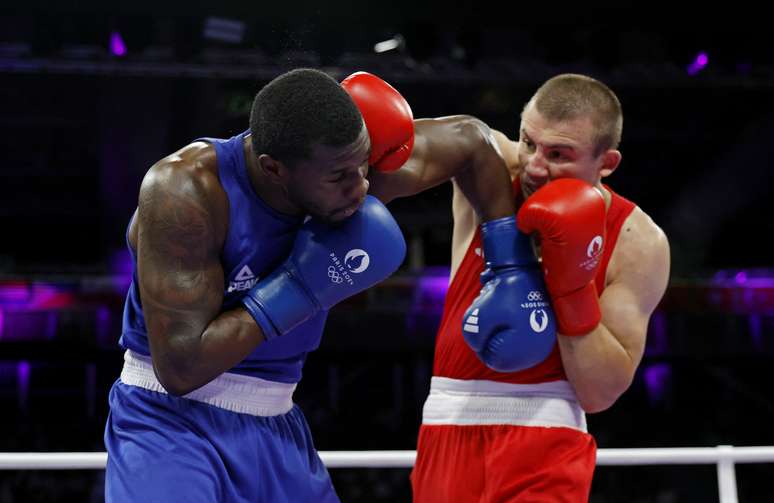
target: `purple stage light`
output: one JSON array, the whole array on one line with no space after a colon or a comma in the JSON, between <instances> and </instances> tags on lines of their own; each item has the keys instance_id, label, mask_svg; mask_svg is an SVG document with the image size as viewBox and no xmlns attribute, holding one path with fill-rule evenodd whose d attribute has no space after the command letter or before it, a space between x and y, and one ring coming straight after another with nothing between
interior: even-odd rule
<instances>
[{"instance_id":1,"label":"purple stage light","mask_svg":"<svg viewBox=\"0 0 774 503\"><path fill-rule=\"evenodd\" d=\"M125 56L127 52L126 46L119 32L113 31L110 35L110 50L113 55L119 57Z\"/></svg>"},{"instance_id":2,"label":"purple stage light","mask_svg":"<svg viewBox=\"0 0 774 503\"><path fill-rule=\"evenodd\" d=\"M709 62L709 58L706 52L700 52L687 68L688 75L695 75L705 68Z\"/></svg>"},{"instance_id":3,"label":"purple stage light","mask_svg":"<svg viewBox=\"0 0 774 503\"><path fill-rule=\"evenodd\" d=\"M645 353L648 356L657 356L669 353L669 346L667 332L667 321L665 313L661 310L656 310L651 317Z\"/></svg>"},{"instance_id":4,"label":"purple stage light","mask_svg":"<svg viewBox=\"0 0 774 503\"><path fill-rule=\"evenodd\" d=\"M116 291L125 294L131 284L134 265L130 252L126 248L122 248L115 251L110 258L110 270L113 274L113 280Z\"/></svg>"},{"instance_id":5,"label":"purple stage light","mask_svg":"<svg viewBox=\"0 0 774 503\"><path fill-rule=\"evenodd\" d=\"M0 284L0 304L16 304L28 302L32 296L32 292L31 285L26 282L4 282Z\"/></svg>"},{"instance_id":6,"label":"purple stage light","mask_svg":"<svg viewBox=\"0 0 774 503\"><path fill-rule=\"evenodd\" d=\"M449 284L450 267L427 267L416 281L412 301L406 316L406 325L408 332L434 330L437 326L438 321L443 310L444 301ZM429 329L429 325L434 327Z\"/></svg>"},{"instance_id":7,"label":"purple stage light","mask_svg":"<svg viewBox=\"0 0 774 503\"><path fill-rule=\"evenodd\" d=\"M70 306L75 302L72 293L61 287L51 284L13 281L15 282L0 282L0 305L7 306L7 311L25 311L60 308Z\"/></svg>"},{"instance_id":8,"label":"purple stage light","mask_svg":"<svg viewBox=\"0 0 774 503\"><path fill-rule=\"evenodd\" d=\"M644 379L649 400L652 405L662 401L664 398L672 373L672 369L670 365L666 363L657 363L645 367L644 372Z\"/></svg>"},{"instance_id":9,"label":"purple stage light","mask_svg":"<svg viewBox=\"0 0 774 503\"><path fill-rule=\"evenodd\" d=\"M432 268L432 270L426 272L419 278L414 298L414 310L435 311L442 310L445 297L449 284L449 268L443 267L439 268Z\"/></svg>"}]
</instances>

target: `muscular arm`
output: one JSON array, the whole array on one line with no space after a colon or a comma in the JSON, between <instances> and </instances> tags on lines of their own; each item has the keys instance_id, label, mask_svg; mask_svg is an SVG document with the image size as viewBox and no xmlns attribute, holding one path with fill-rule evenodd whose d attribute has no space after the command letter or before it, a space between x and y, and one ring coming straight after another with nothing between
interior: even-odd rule
<instances>
[{"instance_id":1,"label":"muscular arm","mask_svg":"<svg viewBox=\"0 0 774 503\"><path fill-rule=\"evenodd\" d=\"M411 157L401 169L390 173L383 173L372 170L370 177L370 193L386 203L395 198L413 195L449 180L453 179L483 221L511 215L515 212L510 180L505 161L492 131L484 122L469 116L452 116L433 119L420 119L415 121L415 143Z\"/></svg>"},{"instance_id":2,"label":"muscular arm","mask_svg":"<svg viewBox=\"0 0 774 503\"><path fill-rule=\"evenodd\" d=\"M227 217L227 201L218 195L217 177L198 166L193 152L160 162L149 171L141 186L137 218L138 231L137 244L139 286L154 368L158 379L168 392L177 395L185 394L205 384L243 359L264 339L261 331L244 309L237 309L219 314L223 299L224 275L218 256L224 240Z\"/></svg>"},{"instance_id":3,"label":"muscular arm","mask_svg":"<svg viewBox=\"0 0 774 503\"><path fill-rule=\"evenodd\" d=\"M562 359L566 374L573 385L581 405L588 412L598 412L609 408L630 385L643 355L649 318L665 291L669 274L669 246L665 235L641 210L636 209L625 224L610 265L612 278L600 298L602 321L592 332L584 336L558 336Z\"/></svg>"}]
</instances>

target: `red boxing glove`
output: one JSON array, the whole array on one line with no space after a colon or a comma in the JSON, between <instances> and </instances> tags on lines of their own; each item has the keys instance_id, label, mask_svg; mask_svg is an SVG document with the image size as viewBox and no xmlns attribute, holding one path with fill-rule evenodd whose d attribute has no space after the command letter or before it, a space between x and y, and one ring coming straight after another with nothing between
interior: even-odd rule
<instances>
[{"instance_id":1,"label":"red boxing glove","mask_svg":"<svg viewBox=\"0 0 774 503\"><path fill-rule=\"evenodd\" d=\"M397 90L378 77L365 72L356 72L342 81L341 85L350 95L360 110L369 133L371 144L371 153L368 164L381 171L393 171L399 169L408 159L414 146L414 133L413 116L410 106Z\"/></svg>"},{"instance_id":2,"label":"red boxing glove","mask_svg":"<svg viewBox=\"0 0 774 503\"><path fill-rule=\"evenodd\" d=\"M538 232L541 242L542 266L547 288L551 296L558 323L558 332L564 335L584 335L594 329L602 318L594 279L600 263L605 240L606 222L606 207L602 194L591 185L581 180L566 178L553 181L543 186L528 198L517 213L518 228L525 233Z\"/></svg>"}]
</instances>

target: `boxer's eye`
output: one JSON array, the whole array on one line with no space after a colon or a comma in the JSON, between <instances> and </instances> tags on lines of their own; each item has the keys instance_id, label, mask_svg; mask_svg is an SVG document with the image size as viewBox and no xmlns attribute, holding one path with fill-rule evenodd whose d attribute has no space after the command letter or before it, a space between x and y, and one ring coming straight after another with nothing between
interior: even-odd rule
<instances>
[{"instance_id":1,"label":"boxer's eye","mask_svg":"<svg viewBox=\"0 0 774 503\"><path fill-rule=\"evenodd\" d=\"M331 183L337 183L341 181L345 178L346 174L345 170L340 172L336 173L334 174L334 178L333 178L328 181Z\"/></svg>"}]
</instances>

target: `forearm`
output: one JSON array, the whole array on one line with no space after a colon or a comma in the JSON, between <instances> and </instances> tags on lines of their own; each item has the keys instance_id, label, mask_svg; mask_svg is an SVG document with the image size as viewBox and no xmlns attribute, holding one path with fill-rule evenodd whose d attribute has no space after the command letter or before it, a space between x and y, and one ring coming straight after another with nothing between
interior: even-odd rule
<instances>
[{"instance_id":1,"label":"forearm","mask_svg":"<svg viewBox=\"0 0 774 503\"><path fill-rule=\"evenodd\" d=\"M407 163L397 171L386 173L371 170L369 192L384 202L388 202L396 198L411 196L453 179L483 222L515 214L511 183L506 164L491 130L485 123L471 116L458 115L433 119L420 119L415 122L416 139L412 155Z\"/></svg>"},{"instance_id":2,"label":"forearm","mask_svg":"<svg viewBox=\"0 0 774 503\"><path fill-rule=\"evenodd\" d=\"M570 336L558 335L558 342L565 372L575 391L582 408L588 413L599 412L609 408L630 385L640 359L630 353L607 327L601 323L589 333L581 336Z\"/></svg>"},{"instance_id":3,"label":"forearm","mask_svg":"<svg viewBox=\"0 0 774 503\"><path fill-rule=\"evenodd\" d=\"M469 162L462 165L454 175L456 183L478 215L480 220L484 222L515 214L515 203L510 178L505 161L498 149L495 138L487 125L476 119L470 119L461 130L471 139L473 146Z\"/></svg>"},{"instance_id":4,"label":"forearm","mask_svg":"<svg viewBox=\"0 0 774 503\"><path fill-rule=\"evenodd\" d=\"M166 341L162 344L152 345L152 354L157 377L168 392L175 395L183 395L200 387L232 368L249 355L264 339L263 333L250 315L242 307L221 313L201 330L190 326L185 330L176 330L161 336Z\"/></svg>"}]
</instances>

